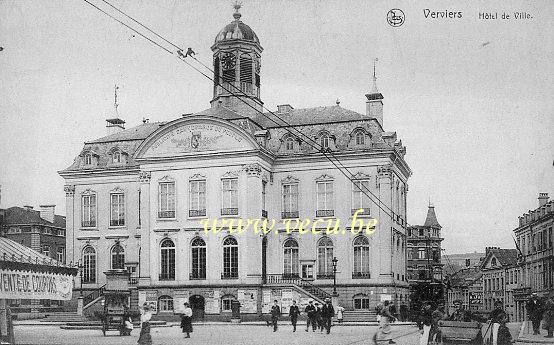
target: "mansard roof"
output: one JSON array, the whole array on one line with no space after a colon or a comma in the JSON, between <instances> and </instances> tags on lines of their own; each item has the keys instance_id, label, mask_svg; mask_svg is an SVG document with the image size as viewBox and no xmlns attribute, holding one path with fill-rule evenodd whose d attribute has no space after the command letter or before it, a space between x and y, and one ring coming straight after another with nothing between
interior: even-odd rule
<instances>
[{"instance_id":1,"label":"mansard roof","mask_svg":"<svg viewBox=\"0 0 554 345\"><path fill-rule=\"evenodd\" d=\"M486 256L482 263L483 269L491 259L493 257L497 258L498 264L502 267L511 266L517 264L518 260L518 254L519 254L517 249L509 249L493 248L489 248Z\"/></svg>"},{"instance_id":2,"label":"mansard roof","mask_svg":"<svg viewBox=\"0 0 554 345\"><path fill-rule=\"evenodd\" d=\"M325 106L296 109L291 109L285 113L274 112L275 114L291 125L296 126L320 124L330 123L342 121L365 120L371 120L366 116L351 110L342 107L338 105L332 106ZM286 127L286 125L277 125L267 117L273 119L276 117L267 111L264 115L259 114L254 120L267 128ZM277 123L282 123L277 119L275 119Z\"/></svg>"},{"instance_id":3,"label":"mansard roof","mask_svg":"<svg viewBox=\"0 0 554 345\"><path fill-rule=\"evenodd\" d=\"M38 225L42 225L60 228L66 228L66 220L64 216L59 215L55 215L53 223L46 220L40 217L40 212L35 210L18 207L11 207L4 210L4 220L3 225L10 226L8 225L25 224Z\"/></svg>"}]
</instances>

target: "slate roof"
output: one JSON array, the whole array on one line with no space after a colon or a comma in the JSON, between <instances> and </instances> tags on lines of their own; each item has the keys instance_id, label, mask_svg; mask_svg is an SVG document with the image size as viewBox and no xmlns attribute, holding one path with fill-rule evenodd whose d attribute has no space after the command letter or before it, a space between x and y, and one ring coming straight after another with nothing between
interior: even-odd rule
<instances>
[{"instance_id":1,"label":"slate roof","mask_svg":"<svg viewBox=\"0 0 554 345\"><path fill-rule=\"evenodd\" d=\"M66 217L59 215L54 215L54 222L52 223L40 217L40 212L36 210L28 210L24 208L18 207L12 207L4 210L4 225L17 224L30 224L43 225L66 229Z\"/></svg>"},{"instance_id":2,"label":"slate roof","mask_svg":"<svg viewBox=\"0 0 554 345\"><path fill-rule=\"evenodd\" d=\"M297 109L292 109L286 113L281 113L275 112L278 116L291 125L305 125L322 124L341 121L364 120L368 120L367 116L361 114L351 110L336 105L334 106L325 106ZM277 124L267 118L275 119L279 123L281 122L270 113L266 112L264 115L258 114L255 119L256 122L267 128L283 127Z\"/></svg>"},{"instance_id":3,"label":"slate roof","mask_svg":"<svg viewBox=\"0 0 554 345\"><path fill-rule=\"evenodd\" d=\"M149 135L159 128L165 124L165 122L155 122L151 123L144 123L138 126L123 130L122 131L87 142L88 143L97 143L114 142L125 141L142 140L146 139Z\"/></svg>"},{"instance_id":4,"label":"slate roof","mask_svg":"<svg viewBox=\"0 0 554 345\"><path fill-rule=\"evenodd\" d=\"M502 249L496 248L494 249L490 249L487 257L484 262L485 264L488 260L488 256L489 258L492 254L497 259L498 263L502 266L509 266L517 264L518 257L518 253L519 254L517 249Z\"/></svg>"},{"instance_id":5,"label":"slate roof","mask_svg":"<svg viewBox=\"0 0 554 345\"><path fill-rule=\"evenodd\" d=\"M424 225L422 226L429 227L437 227L441 228L441 226L438 221L435 213L434 206L429 206L426 219Z\"/></svg>"}]
</instances>

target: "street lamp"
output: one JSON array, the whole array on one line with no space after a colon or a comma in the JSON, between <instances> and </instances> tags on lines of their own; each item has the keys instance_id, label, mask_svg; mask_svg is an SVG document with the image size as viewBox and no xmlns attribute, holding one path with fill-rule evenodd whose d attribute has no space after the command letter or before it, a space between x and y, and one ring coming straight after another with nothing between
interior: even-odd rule
<instances>
[{"instance_id":1,"label":"street lamp","mask_svg":"<svg viewBox=\"0 0 554 345\"><path fill-rule=\"evenodd\" d=\"M338 259L335 257L334 256L332 260L333 270L333 295L335 296L337 295L336 286L336 279L337 265Z\"/></svg>"}]
</instances>

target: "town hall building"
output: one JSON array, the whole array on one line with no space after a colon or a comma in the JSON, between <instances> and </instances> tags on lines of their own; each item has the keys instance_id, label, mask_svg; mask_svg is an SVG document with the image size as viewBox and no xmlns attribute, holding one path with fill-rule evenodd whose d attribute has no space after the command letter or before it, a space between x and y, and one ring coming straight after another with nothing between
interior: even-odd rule
<instances>
[{"instance_id":1,"label":"town hall building","mask_svg":"<svg viewBox=\"0 0 554 345\"><path fill-rule=\"evenodd\" d=\"M348 310L371 310L386 299L398 304L408 299L409 291L406 269L406 198L411 171L404 158L406 150L394 132L384 131L383 96L377 89L374 76L372 91L365 95L366 113L360 114L336 104L300 109L286 103L273 112L264 111L260 83L262 46L255 32L242 21L238 7L233 20L219 32L212 47L214 76L213 96L208 109L159 123L147 123L124 130L124 121L118 118L108 120L109 136L87 142L71 166L59 173L64 178L67 204L67 262L79 263L81 271L75 282L75 294L92 294L105 284L107 270L127 270L130 274L130 307L147 302L155 305L158 314L178 312L185 300L190 300L196 318L215 319L230 318L233 301L240 301L242 318L258 318L277 299L286 313L293 299L304 305L311 299L320 301L338 295L338 303ZM204 232L203 221L239 219L274 219L276 230L266 235L249 230L239 235L225 229L216 234ZM375 231L370 234L347 231L329 235L324 232L328 220L340 220L342 228L349 230L355 212L361 209L356 218L366 221L376 219ZM309 233L285 231L286 220L310 221ZM310 231L314 222L318 224L316 232Z\"/></svg>"}]
</instances>

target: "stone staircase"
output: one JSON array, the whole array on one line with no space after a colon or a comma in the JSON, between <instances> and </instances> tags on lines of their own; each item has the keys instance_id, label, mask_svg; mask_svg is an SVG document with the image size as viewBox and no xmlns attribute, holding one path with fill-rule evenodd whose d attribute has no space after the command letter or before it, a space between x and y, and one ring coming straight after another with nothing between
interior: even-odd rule
<instances>
[{"instance_id":1,"label":"stone staircase","mask_svg":"<svg viewBox=\"0 0 554 345\"><path fill-rule=\"evenodd\" d=\"M44 318L39 321L44 322L66 323L79 322L87 322L88 320L86 317L78 315L76 312L53 312L51 313L47 313L45 318Z\"/></svg>"},{"instance_id":2,"label":"stone staircase","mask_svg":"<svg viewBox=\"0 0 554 345\"><path fill-rule=\"evenodd\" d=\"M343 321L346 322L375 322L377 318L375 317L377 316L375 311L371 310L345 310L343 313Z\"/></svg>"},{"instance_id":3,"label":"stone staircase","mask_svg":"<svg viewBox=\"0 0 554 345\"><path fill-rule=\"evenodd\" d=\"M303 279L297 276L286 275L282 274L267 274L264 280L264 285L269 286L273 285L278 286L290 286L319 302L323 304L326 298L331 298L331 294L328 293L322 289L314 285L309 281Z\"/></svg>"}]
</instances>

